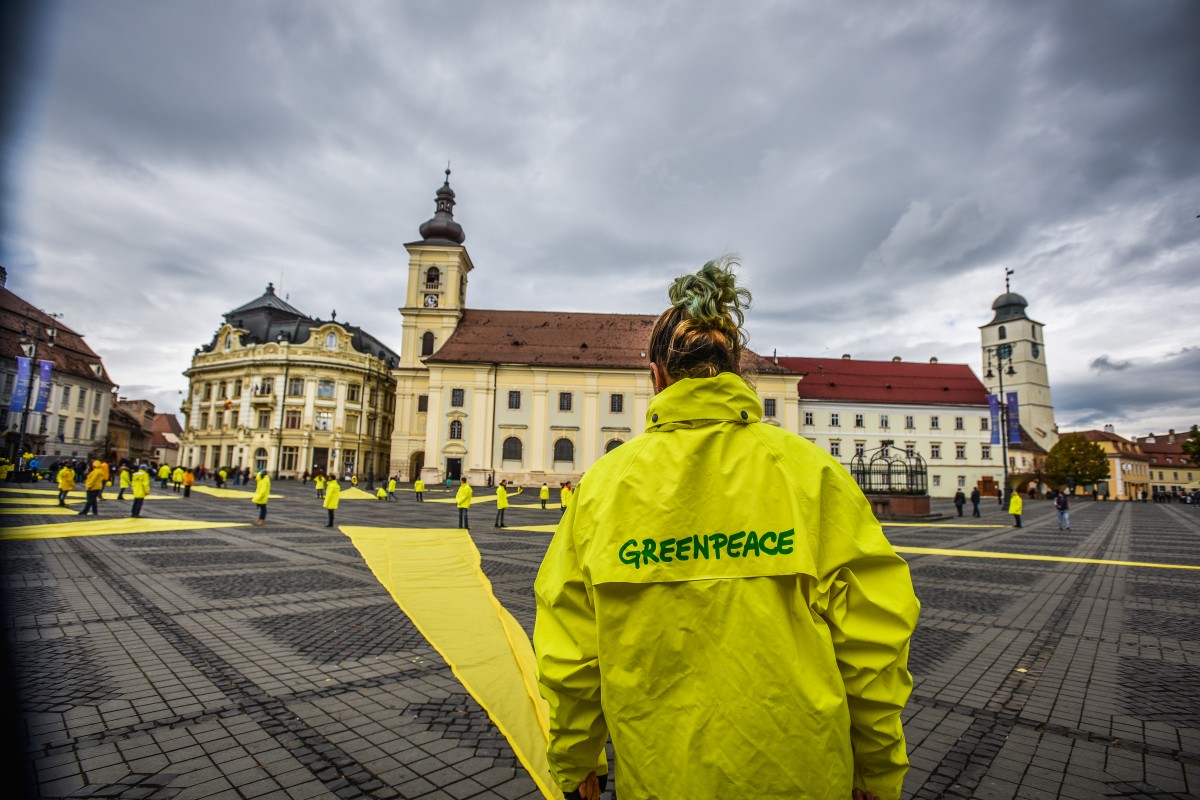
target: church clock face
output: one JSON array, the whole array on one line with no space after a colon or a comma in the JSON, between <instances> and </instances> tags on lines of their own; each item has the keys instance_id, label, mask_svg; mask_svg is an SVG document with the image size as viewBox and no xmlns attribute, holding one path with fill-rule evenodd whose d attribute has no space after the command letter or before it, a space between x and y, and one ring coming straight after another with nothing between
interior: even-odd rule
<instances>
[{"instance_id":1,"label":"church clock face","mask_svg":"<svg viewBox=\"0 0 1200 800\"><path fill-rule=\"evenodd\" d=\"M1040 356L1040 346L1036 343L1031 344L1032 356L1035 360Z\"/></svg>"},{"instance_id":2,"label":"church clock face","mask_svg":"<svg viewBox=\"0 0 1200 800\"><path fill-rule=\"evenodd\" d=\"M432 308L437 307L438 303L437 295L433 294L425 294L424 297L424 306L427 308Z\"/></svg>"}]
</instances>

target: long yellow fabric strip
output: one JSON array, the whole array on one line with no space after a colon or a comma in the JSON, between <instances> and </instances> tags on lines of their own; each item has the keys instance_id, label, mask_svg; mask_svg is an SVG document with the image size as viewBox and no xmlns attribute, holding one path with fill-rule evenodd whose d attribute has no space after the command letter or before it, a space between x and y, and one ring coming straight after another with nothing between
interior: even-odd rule
<instances>
[{"instance_id":1,"label":"long yellow fabric strip","mask_svg":"<svg viewBox=\"0 0 1200 800\"><path fill-rule=\"evenodd\" d=\"M50 507L28 507L0 506L0 515L79 515L78 508L62 507L57 507L57 503L53 503Z\"/></svg>"},{"instance_id":2,"label":"long yellow fabric strip","mask_svg":"<svg viewBox=\"0 0 1200 800\"><path fill-rule=\"evenodd\" d=\"M537 690L535 657L528 637L512 615L495 599L490 582L480 567L480 555L468 533L461 529L407 529L346 526L340 529L349 537L381 584L424 636L442 656L463 685L490 716L546 798L560 800L563 796L551 778L546 753L548 738L548 708Z\"/></svg>"},{"instance_id":3,"label":"long yellow fabric strip","mask_svg":"<svg viewBox=\"0 0 1200 800\"><path fill-rule=\"evenodd\" d=\"M1200 570L1200 566L1145 562L1126 561L1057 556L1007 553L997 552L894 546L895 552L919 555L933 555L959 557L1040 561L1106 565L1168 569Z\"/></svg>"},{"instance_id":4,"label":"long yellow fabric strip","mask_svg":"<svg viewBox=\"0 0 1200 800\"><path fill-rule=\"evenodd\" d=\"M220 489L213 487L194 485L191 491L203 494L223 498L233 498L251 500L254 494L254 491L246 491L231 489ZM277 499L285 495L270 494L268 499Z\"/></svg>"},{"instance_id":5,"label":"long yellow fabric strip","mask_svg":"<svg viewBox=\"0 0 1200 800\"><path fill-rule=\"evenodd\" d=\"M209 522L186 520L121 517L116 519L99 517L73 522L56 523L11 527L0 532L0 541L65 538L80 536L110 535L204 529L245 526L247 523Z\"/></svg>"}]
</instances>

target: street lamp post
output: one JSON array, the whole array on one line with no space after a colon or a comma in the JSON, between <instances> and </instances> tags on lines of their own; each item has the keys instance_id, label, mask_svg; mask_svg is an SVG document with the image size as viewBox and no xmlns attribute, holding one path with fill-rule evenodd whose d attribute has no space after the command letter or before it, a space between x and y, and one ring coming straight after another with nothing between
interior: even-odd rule
<instances>
[{"instance_id":1,"label":"street lamp post","mask_svg":"<svg viewBox=\"0 0 1200 800\"><path fill-rule=\"evenodd\" d=\"M29 359L29 380L22 409L16 457L23 468L24 466L25 441L31 404L33 397L33 371L37 364L37 352L40 339L36 331L36 322L35 324L35 332L30 334L27 327L25 331L27 341L21 343L22 350ZM56 341L57 330L55 326L46 330L49 347L53 347ZM48 315L55 319L61 315L55 313Z\"/></svg>"},{"instance_id":2,"label":"street lamp post","mask_svg":"<svg viewBox=\"0 0 1200 800\"><path fill-rule=\"evenodd\" d=\"M998 377L999 381L998 396L998 403L1000 411L1000 429L999 434L1002 450L1003 485L1001 491L1001 497L1009 489L1008 430L1008 413L1003 380L1006 374L1011 377L1017 374L1012 362L1012 345L1005 344L987 348L988 368L984 378L990 379ZM993 355L996 359L997 369L993 373L992 364ZM1007 358L1008 364L1006 369L1003 362Z\"/></svg>"}]
</instances>

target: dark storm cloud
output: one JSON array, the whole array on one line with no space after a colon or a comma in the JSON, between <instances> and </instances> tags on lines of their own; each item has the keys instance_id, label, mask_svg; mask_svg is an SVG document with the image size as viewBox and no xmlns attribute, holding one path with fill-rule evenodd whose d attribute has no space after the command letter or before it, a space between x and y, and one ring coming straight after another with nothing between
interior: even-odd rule
<instances>
[{"instance_id":1,"label":"dark storm cloud","mask_svg":"<svg viewBox=\"0 0 1200 800\"><path fill-rule=\"evenodd\" d=\"M5 234L4 251L16 254L16 287L54 299L110 356L110 369L144 386L176 387L193 347L209 339L222 314L276 281L305 312L326 317L333 306L386 341L397 338L408 256L402 247L427 217L447 158L473 262L469 303L478 307L660 312L669 279L725 251L740 252L756 302L749 321L755 347L797 355L852 352L856 357L959 360L979 366L978 334L1008 266L1034 317L1046 323L1056 403L1118 376L1089 369L1085 352L1142 365L1168 349L1157 333L1197 299L1200 94L1200 6L1185 1L1139 4L1083 2L729 5L414 3L67 3L45 64L37 148L28 155L22 230ZM1117 311L1138 335L1098 349ZM146 330L163 352L140 358L124 343ZM1145 407L1156 407L1158 387L1142 385ZM119 326L97 309L126 309ZM1164 311L1149 299L1168 292L1174 301Z\"/></svg>"},{"instance_id":2,"label":"dark storm cloud","mask_svg":"<svg viewBox=\"0 0 1200 800\"><path fill-rule=\"evenodd\" d=\"M1102 355L1091 362L1090 367L1094 370L1101 372L1117 372L1126 370L1132 366L1131 361L1124 361L1114 362L1106 355Z\"/></svg>"},{"instance_id":3,"label":"dark storm cloud","mask_svg":"<svg viewBox=\"0 0 1200 800\"><path fill-rule=\"evenodd\" d=\"M1187 347L1158 359L1132 363L1120 368L1120 377L1108 371L1101 380L1068 380L1054 387L1054 398L1057 409L1066 409L1059 415L1061 427L1080 427L1110 423L1122 424L1144 420L1153 422L1142 427L1149 429L1185 429L1197 421L1196 397L1200 397L1200 345Z\"/></svg>"}]
</instances>

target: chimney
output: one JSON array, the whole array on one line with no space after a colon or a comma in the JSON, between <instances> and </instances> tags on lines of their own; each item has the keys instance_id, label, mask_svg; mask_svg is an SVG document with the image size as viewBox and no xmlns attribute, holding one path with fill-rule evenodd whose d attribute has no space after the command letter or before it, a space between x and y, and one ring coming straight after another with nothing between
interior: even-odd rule
<instances>
[{"instance_id":1,"label":"chimney","mask_svg":"<svg viewBox=\"0 0 1200 800\"><path fill-rule=\"evenodd\" d=\"M0 289L6 288L7 269L0 265Z\"/></svg>"},{"instance_id":2,"label":"chimney","mask_svg":"<svg viewBox=\"0 0 1200 800\"><path fill-rule=\"evenodd\" d=\"M1103 429L1105 433L1115 434L1115 427L1111 424L1106 424Z\"/></svg>"},{"instance_id":3,"label":"chimney","mask_svg":"<svg viewBox=\"0 0 1200 800\"><path fill-rule=\"evenodd\" d=\"M1169 429L1168 441L1171 445L1175 443L1175 433L1174 429Z\"/></svg>"}]
</instances>

